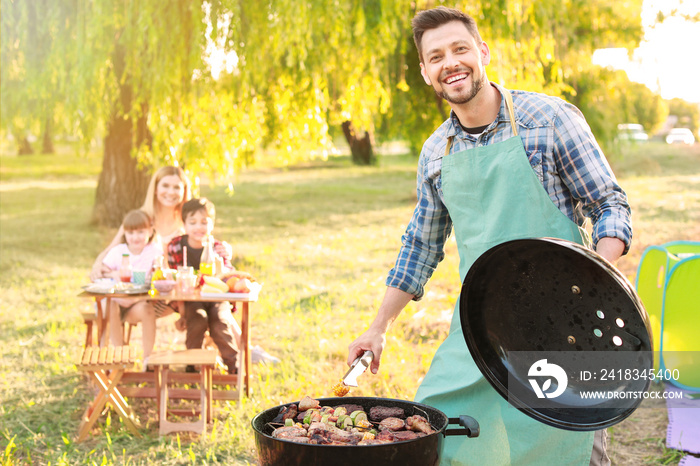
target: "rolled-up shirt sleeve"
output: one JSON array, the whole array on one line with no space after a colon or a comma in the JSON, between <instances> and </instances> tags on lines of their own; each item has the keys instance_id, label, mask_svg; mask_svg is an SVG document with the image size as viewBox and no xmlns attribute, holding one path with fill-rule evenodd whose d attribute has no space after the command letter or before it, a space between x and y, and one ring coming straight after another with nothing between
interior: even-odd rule
<instances>
[{"instance_id":1,"label":"rolled-up shirt sleeve","mask_svg":"<svg viewBox=\"0 0 700 466\"><path fill-rule=\"evenodd\" d=\"M628 253L632 239L631 210L625 193L619 185L608 163L583 116L577 108L566 103L558 113L554 131L554 153L563 182L572 194L579 202L583 215L590 218L592 222L592 240L595 245L603 237L616 237L625 243L624 253Z\"/></svg>"},{"instance_id":2,"label":"rolled-up shirt sleeve","mask_svg":"<svg viewBox=\"0 0 700 466\"><path fill-rule=\"evenodd\" d=\"M441 200L434 182L435 177L431 180L428 175L428 165L425 146L421 155L417 172L417 203L411 219L401 239L402 243L395 265L389 272L386 282L387 287L394 287L413 295L415 300L419 300L424 294L424 286L432 275L439 262L444 258L444 246L453 226L447 210Z\"/></svg>"}]
</instances>

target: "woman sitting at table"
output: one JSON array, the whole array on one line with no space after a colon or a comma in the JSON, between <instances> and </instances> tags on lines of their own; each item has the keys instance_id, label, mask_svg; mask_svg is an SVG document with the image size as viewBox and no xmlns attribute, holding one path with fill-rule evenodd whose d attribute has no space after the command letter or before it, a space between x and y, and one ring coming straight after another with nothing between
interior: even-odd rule
<instances>
[{"instance_id":1,"label":"woman sitting at table","mask_svg":"<svg viewBox=\"0 0 700 466\"><path fill-rule=\"evenodd\" d=\"M151 178L144 203L140 209L147 213L153 220L156 235L155 238L156 244L163 248L169 243L171 239L184 233L184 227L181 216L182 205L192 197L190 182L181 168L174 166L166 166L159 169ZM90 277L92 281L103 277L111 271L103 265L103 260L108 251L121 242L124 235L124 228L122 224L111 242L97 257L93 265Z\"/></svg>"}]
</instances>

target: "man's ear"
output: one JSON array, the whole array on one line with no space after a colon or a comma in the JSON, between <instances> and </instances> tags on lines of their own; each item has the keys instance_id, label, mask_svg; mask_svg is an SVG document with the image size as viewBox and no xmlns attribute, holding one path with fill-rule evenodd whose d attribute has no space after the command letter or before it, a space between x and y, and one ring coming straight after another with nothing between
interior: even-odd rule
<instances>
[{"instance_id":1,"label":"man's ear","mask_svg":"<svg viewBox=\"0 0 700 466\"><path fill-rule=\"evenodd\" d=\"M480 46L480 51L482 58L482 64L487 66L490 62L490 50L486 42L482 41L481 45Z\"/></svg>"},{"instance_id":2,"label":"man's ear","mask_svg":"<svg viewBox=\"0 0 700 466\"><path fill-rule=\"evenodd\" d=\"M432 86L432 83L426 71L423 63L421 61L420 66L421 74L426 84Z\"/></svg>"}]
</instances>

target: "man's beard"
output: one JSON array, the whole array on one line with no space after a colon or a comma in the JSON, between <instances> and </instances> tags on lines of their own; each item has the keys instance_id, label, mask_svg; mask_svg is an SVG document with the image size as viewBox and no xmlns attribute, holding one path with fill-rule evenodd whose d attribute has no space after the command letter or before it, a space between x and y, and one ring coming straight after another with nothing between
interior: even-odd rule
<instances>
[{"instance_id":1,"label":"man's beard","mask_svg":"<svg viewBox=\"0 0 700 466\"><path fill-rule=\"evenodd\" d=\"M471 87L467 93L463 95L451 96L445 91L439 91L435 90L436 94L443 99L450 103L457 104L463 104L467 103L473 99L484 86L486 81L484 73L483 75L482 73L480 79L474 81L474 73L471 69L472 83Z\"/></svg>"}]
</instances>

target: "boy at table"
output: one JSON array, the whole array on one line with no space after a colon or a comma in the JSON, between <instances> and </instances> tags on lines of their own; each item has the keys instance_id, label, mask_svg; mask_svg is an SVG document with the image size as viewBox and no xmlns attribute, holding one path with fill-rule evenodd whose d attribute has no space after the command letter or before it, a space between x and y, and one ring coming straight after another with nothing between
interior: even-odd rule
<instances>
[{"instance_id":1,"label":"boy at table","mask_svg":"<svg viewBox=\"0 0 700 466\"><path fill-rule=\"evenodd\" d=\"M206 330L209 329L210 335L217 347L230 374L236 373L237 349L241 334L240 328L232 315L232 305L228 302L185 302L185 315L183 316L186 328L186 348L191 349L198 349L202 347ZM170 268L174 269L184 265L199 269L201 256L204 248L204 242L209 238L214 240L214 249L219 250L216 245L221 243L211 237L215 220L215 208L212 202L205 198L196 198L185 202L182 208L182 217L184 224L185 235L176 237L171 240L166 249L166 254ZM232 268L229 257L222 257L225 268ZM184 264L184 248L187 248L186 259L188 263Z\"/></svg>"}]
</instances>

